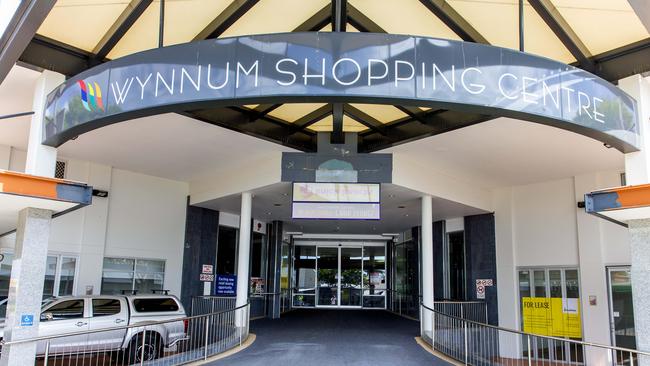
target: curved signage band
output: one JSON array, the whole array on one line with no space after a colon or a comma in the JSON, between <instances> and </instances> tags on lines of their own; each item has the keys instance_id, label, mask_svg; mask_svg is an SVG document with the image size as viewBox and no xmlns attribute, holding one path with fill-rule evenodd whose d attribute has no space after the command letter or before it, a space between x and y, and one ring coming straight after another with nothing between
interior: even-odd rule
<instances>
[{"instance_id":1,"label":"curved signage band","mask_svg":"<svg viewBox=\"0 0 650 366\"><path fill-rule=\"evenodd\" d=\"M508 49L472 43L413 36L365 33L319 33L311 32L247 36L201 41L145 51L99 65L68 80L48 96L45 112L44 144L56 147L81 134L106 125L134 118L175 111L261 103L316 102L348 102L375 103L440 108L516 118L563 128L597 139L625 152L638 151L639 137L635 101L614 85L583 70L552 60Z\"/></svg>"}]
</instances>

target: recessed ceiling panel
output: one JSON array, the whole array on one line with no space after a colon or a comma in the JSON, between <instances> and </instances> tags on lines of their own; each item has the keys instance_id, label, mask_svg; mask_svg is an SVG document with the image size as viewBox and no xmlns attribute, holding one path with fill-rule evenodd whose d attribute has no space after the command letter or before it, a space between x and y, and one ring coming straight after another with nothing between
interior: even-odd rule
<instances>
[{"instance_id":1,"label":"recessed ceiling panel","mask_svg":"<svg viewBox=\"0 0 650 366\"><path fill-rule=\"evenodd\" d=\"M165 1L164 46L189 42L211 22L230 4L233 0L185 0L181 1ZM154 1L118 43L109 55L109 58L113 59L144 50L155 48L158 44L160 1Z\"/></svg>"},{"instance_id":2,"label":"recessed ceiling panel","mask_svg":"<svg viewBox=\"0 0 650 366\"><path fill-rule=\"evenodd\" d=\"M279 118L289 122L293 122L315 110L321 107L326 104L304 103L297 103L293 104L284 104L276 109L269 113L271 116Z\"/></svg>"},{"instance_id":3,"label":"recessed ceiling panel","mask_svg":"<svg viewBox=\"0 0 650 366\"><path fill-rule=\"evenodd\" d=\"M400 34L416 35L459 40L460 38L449 28L424 6L419 1L415 0L385 1L369 0L351 0L348 2L389 33Z\"/></svg>"},{"instance_id":4,"label":"recessed ceiling panel","mask_svg":"<svg viewBox=\"0 0 650 366\"><path fill-rule=\"evenodd\" d=\"M465 0L447 0L461 16L462 16L481 34L493 45L519 50L519 13L517 0L492 0L488 1L482 0L469 1ZM524 12L524 48L526 52L543 56L566 63L570 63L576 60L531 6L525 1Z\"/></svg>"},{"instance_id":5,"label":"recessed ceiling panel","mask_svg":"<svg viewBox=\"0 0 650 366\"><path fill-rule=\"evenodd\" d=\"M90 52L94 49L106 32L114 23L128 5L130 1L100 0L58 0L36 33Z\"/></svg>"},{"instance_id":6,"label":"recessed ceiling panel","mask_svg":"<svg viewBox=\"0 0 650 366\"><path fill-rule=\"evenodd\" d=\"M391 122L395 120L407 117L407 115L394 106L390 105L372 104L350 104L354 107L360 110L374 118L384 123Z\"/></svg>"},{"instance_id":7,"label":"recessed ceiling panel","mask_svg":"<svg viewBox=\"0 0 650 366\"><path fill-rule=\"evenodd\" d=\"M315 123L307 128L311 130L317 132L333 132L333 117L330 115ZM351 119L347 116L343 116L343 132L358 132L369 129L367 127L356 121Z\"/></svg>"},{"instance_id":8,"label":"recessed ceiling panel","mask_svg":"<svg viewBox=\"0 0 650 366\"><path fill-rule=\"evenodd\" d=\"M571 26L575 32L594 55L608 51L646 38L650 35L630 5L627 0L551 0L560 13Z\"/></svg>"},{"instance_id":9,"label":"recessed ceiling panel","mask_svg":"<svg viewBox=\"0 0 650 366\"><path fill-rule=\"evenodd\" d=\"M223 33L222 37L259 34L271 33L288 32L292 31L309 18L331 2L328 0L267 0L259 2Z\"/></svg>"}]
</instances>

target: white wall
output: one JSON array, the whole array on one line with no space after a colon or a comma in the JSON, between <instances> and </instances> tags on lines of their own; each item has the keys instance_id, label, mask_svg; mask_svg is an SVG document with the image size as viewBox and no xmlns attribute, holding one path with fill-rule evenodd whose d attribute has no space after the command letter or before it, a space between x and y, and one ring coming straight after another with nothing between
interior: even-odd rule
<instances>
[{"instance_id":1,"label":"white wall","mask_svg":"<svg viewBox=\"0 0 650 366\"><path fill-rule=\"evenodd\" d=\"M585 174L570 178L521 186L499 188L493 191L493 204L495 208L497 257L497 280L499 287L499 321L502 326L518 329L520 312L518 296L517 269L524 267L547 267L558 266L575 267L579 269L584 340L610 344L606 271L606 265L630 265L629 245L626 228L587 214L583 208L578 208L577 203L584 200L584 194L599 189L620 185L620 171ZM589 305L588 296L597 296L598 302L596 306ZM597 363L601 361L591 359Z\"/></svg>"},{"instance_id":2,"label":"white wall","mask_svg":"<svg viewBox=\"0 0 650 366\"><path fill-rule=\"evenodd\" d=\"M165 277L165 288L176 294L180 294L187 196L189 192L188 185L184 183L130 172L118 169L113 169L107 227L105 255L166 260Z\"/></svg>"},{"instance_id":3,"label":"white wall","mask_svg":"<svg viewBox=\"0 0 650 366\"><path fill-rule=\"evenodd\" d=\"M577 236L573 179L565 179L556 181L513 187L513 214L516 218L516 224L514 228L514 236L517 248L516 260L517 266L533 266L554 264L555 265L578 265ZM559 257L558 253L563 253Z\"/></svg>"},{"instance_id":4,"label":"white wall","mask_svg":"<svg viewBox=\"0 0 650 366\"><path fill-rule=\"evenodd\" d=\"M90 285L94 293L100 293L103 258L109 256L164 260L166 264L164 287L174 294L180 295L184 236L185 232L185 215L189 184L127 171L99 164L62 157L59 158L67 162L66 179L85 182L97 189L109 191L109 198L93 197L92 205L53 219L49 248L50 253L78 255L79 263L76 284L76 294L84 294ZM4 168L2 162L6 160L10 170L24 171L26 155L22 150L0 146L0 169ZM10 250L14 248L15 234L0 238L0 248Z\"/></svg>"}]
</instances>

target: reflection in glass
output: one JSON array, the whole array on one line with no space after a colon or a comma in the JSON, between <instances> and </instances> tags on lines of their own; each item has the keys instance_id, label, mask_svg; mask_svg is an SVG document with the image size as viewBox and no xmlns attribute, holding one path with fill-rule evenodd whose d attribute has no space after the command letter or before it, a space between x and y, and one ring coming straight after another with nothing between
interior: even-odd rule
<instances>
[{"instance_id":1,"label":"reflection in glass","mask_svg":"<svg viewBox=\"0 0 650 366\"><path fill-rule=\"evenodd\" d=\"M619 268L610 269L609 273L611 317L613 321L613 328L615 346L633 349L636 349L636 344L632 295L631 276L629 267ZM623 360L619 357L619 361L622 365L624 360L625 364L630 363L629 359Z\"/></svg>"},{"instance_id":2,"label":"reflection in glass","mask_svg":"<svg viewBox=\"0 0 650 366\"><path fill-rule=\"evenodd\" d=\"M535 270L534 272L533 270L534 282L534 297L546 297L546 280L545 271L543 270Z\"/></svg>"},{"instance_id":3,"label":"reflection in glass","mask_svg":"<svg viewBox=\"0 0 650 366\"><path fill-rule=\"evenodd\" d=\"M561 270L549 270L550 297L555 298L562 298L562 287Z\"/></svg>"},{"instance_id":4,"label":"reflection in glass","mask_svg":"<svg viewBox=\"0 0 650 366\"><path fill-rule=\"evenodd\" d=\"M59 289L58 296L67 296L73 294L74 286L74 281L76 266L76 258L72 257L61 257L61 270L59 278Z\"/></svg>"},{"instance_id":5,"label":"reflection in glass","mask_svg":"<svg viewBox=\"0 0 650 366\"><path fill-rule=\"evenodd\" d=\"M340 306L361 306L362 280L362 247L343 247L341 250L341 298Z\"/></svg>"},{"instance_id":6,"label":"reflection in glass","mask_svg":"<svg viewBox=\"0 0 650 366\"><path fill-rule=\"evenodd\" d=\"M293 290L293 306L296 307L306 306L311 307L315 305L316 262L316 247L312 246L294 246L294 260L292 284Z\"/></svg>"},{"instance_id":7,"label":"reflection in glass","mask_svg":"<svg viewBox=\"0 0 650 366\"><path fill-rule=\"evenodd\" d=\"M363 306L368 307L381 308L385 307L386 284L386 267L385 246L365 246L363 249L364 254L363 259Z\"/></svg>"},{"instance_id":8,"label":"reflection in glass","mask_svg":"<svg viewBox=\"0 0 650 366\"><path fill-rule=\"evenodd\" d=\"M318 282L318 306L338 306L338 248L318 247L318 260L317 264L318 270L317 276Z\"/></svg>"},{"instance_id":9,"label":"reflection in glass","mask_svg":"<svg viewBox=\"0 0 650 366\"><path fill-rule=\"evenodd\" d=\"M54 286L56 274L57 264L57 256L48 256L47 258L44 284L43 293L43 299L48 298L54 296Z\"/></svg>"}]
</instances>

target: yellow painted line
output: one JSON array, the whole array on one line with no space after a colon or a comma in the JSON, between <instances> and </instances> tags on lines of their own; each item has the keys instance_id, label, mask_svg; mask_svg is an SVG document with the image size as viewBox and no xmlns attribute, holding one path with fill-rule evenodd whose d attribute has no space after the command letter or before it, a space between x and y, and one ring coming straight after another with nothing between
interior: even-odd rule
<instances>
[{"instance_id":1,"label":"yellow painted line","mask_svg":"<svg viewBox=\"0 0 650 366\"><path fill-rule=\"evenodd\" d=\"M461 366L465 365L464 364L439 352L435 350L425 341L420 337L418 336L419 337L414 337L416 342L419 345L428 352L434 356L447 362L453 365Z\"/></svg>"},{"instance_id":2,"label":"yellow painted line","mask_svg":"<svg viewBox=\"0 0 650 366\"><path fill-rule=\"evenodd\" d=\"M198 365L202 365L222 359L228 357L244 350L253 344L256 339L256 334L250 333L247 339L243 342L241 346L235 347L227 351L214 356L210 357L205 360L196 361L191 363L185 364L192 366Z\"/></svg>"}]
</instances>

